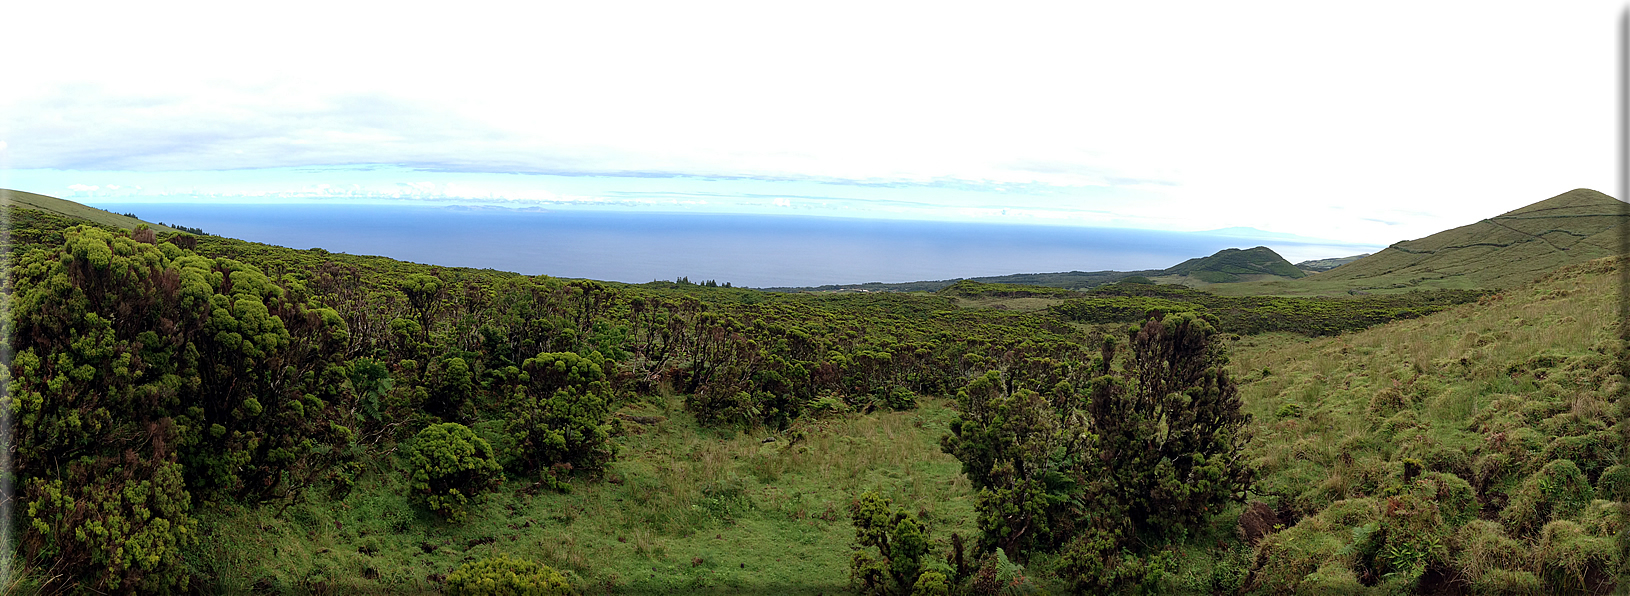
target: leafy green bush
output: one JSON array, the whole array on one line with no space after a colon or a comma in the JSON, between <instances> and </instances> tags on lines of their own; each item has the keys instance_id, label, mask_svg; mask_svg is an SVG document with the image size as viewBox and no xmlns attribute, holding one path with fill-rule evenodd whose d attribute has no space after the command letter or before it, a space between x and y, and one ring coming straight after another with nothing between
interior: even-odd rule
<instances>
[{"instance_id":1,"label":"leafy green bush","mask_svg":"<svg viewBox=\"0 0 1630 596\"><path fill-rule=\"evenodd\" d=\"M489 443L475 435L469 428L457 423L441 423L423 429L406 448L409 460L410 498L451 521L462 521L470 500L497 487L501 482L502 470Z\"/></svg>"},{"instance_id":2,"label":"leafy green bush","mask_svg":"<svg viewBox=\"0 0 1630 596\"><path fill-rule=\"evenodd\" d=\"M89 226L66 229L63 247L29 253L18 269L13 310L18 352L14 362L19 472L25 476L43 472L34 465L98 451L115 456L132 444L107 439L119 427L118 437L136 437L158 423L176 433L162 442L177 453L190 489L211 498L223 494L253 501L287 497L320 480L346 458L352 438L338 348L350 339L345 323L334 311L311 304L288 280L275 280L254 267L233 260L204 258L167 243L155 247Z\"/></svg>"},{"instance_id":3,"label":"leafy green bush","mask_svg":"<svg viewBox=\"0 0 1630 596\"><path fill-rule=\"evenodd\" d=\"M446 577L445 592L451 596L562 596L576 594L565 575L554 569L531 561L510 558L505 553L499 556L466 563Z\"/></svg>"},{"instance_id":4,"label":"leafy green bush","mask_svg":"<svg viewBox=\"0 0 1630 596\"><path fill-rule=\"evenodd\" d=\"M13 256L9 325L4 338L16 352L9 371L9 393L0 403L13 422L13 481L20 489L21 555L66 582L97 590L157 592L181 590L187 585L179 549L194 541L191 503L229 497L251 502L295 498L307 487L332 478L355 454L340 349L351 337L339 314L310 302L295 279L274 279L254 267L230 259L201 257L170 243L156 245L91 225L64 228L57 243Z\"/></svg>"},{"instance_id":5,"label":"leafy green bush","mask_svg":"<svg viewBox=\"0 0 1630 596\"><path fill-rule=\"evenodd\" d=\"M189 581L188 570L182 561L181 550L197 541L197 524L189 514L191 500L183 485L180 466L171 461L145 461L129 451L122 459L106 458L69 463L62 479L31 478L25 490L27 509L21 544L41 568L49 569L67 584L94 591L162 594L186 592ZM58 578L52 578L46 587L51 589Z\"/></svg>"},{"instance_id":6,"label":"leafy green bush","mask_svg":"<svg viewBox=\"0 0 1630 596\"><path fill-rule=\"evenodd\" d=\"M944 588L944 573L927 571L927 566L935 563L926 526L905 510L893 508L890 501L869 490L853 503L850 516L857 532L851 563L851 583L860 593L870 595L914 595L920 584L925 594ZM941 577L937 584L932 577L925 581L922 576L933 572Z\"/></svg>"},{"instance_id":7,"label":"leafy green bush","mask_svg":"<svg viewBox=\"0 0 1630 596\"><path fill-rule=\"evenodd\" d=\"M521 387L510 406L511 417L506 428L520 450L518 460L526 471L562 469L593 473L601 470L615 457L609 439L609 424L611 389L604 375L605 359L596 351L585 357L571 352L541 353L522 364Z\"/></svg>"},{"instance_id":8,"label":"leafy green bush","mask_svg":"<svg viewBox=\"0 0 1630 596\"><path fill-rule=\"evenodd\" d=\"M1054 528L1068 524L1069 509L1082 452L1083 442L1073 439L1082 435L1084 417L1059 412L1052 401L1027 388L1008 394L1007 383L999 372L991 371L973 381L957 394L961 412L950 424L950 434L941 437L942 450L958 458L973 487L979 491L976 507L980 531L979 550L986 553L1000 547L1020 560L1034 548L1050 549L1060 542Z\"/></svg>"},{"instance_id":9,"label":"leafy green bush","mask_svg":"<svg viewBox=\"0 0 1630 596\"><path fill-rule=\"evenodd\" d=\"M698 422L706 426L752 426L761 419L760 398L764 396L763 392L756 396L746 391L734 391L729 388L720 388L710 385L702 388L696 393L686 398L685 403L686 409L695 414Z\"/></svg>"}]
</instances>

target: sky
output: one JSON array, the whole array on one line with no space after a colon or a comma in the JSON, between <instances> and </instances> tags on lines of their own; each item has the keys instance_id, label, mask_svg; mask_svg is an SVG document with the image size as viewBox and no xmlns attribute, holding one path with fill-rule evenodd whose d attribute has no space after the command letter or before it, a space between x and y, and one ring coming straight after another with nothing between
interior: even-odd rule
<instances>
[{"instance_id":1,"label":"sky","mask_svg":"<svg viewBox=\"0 0 1630 596\"><path fill-rule=\"evenodd\" d=\"M1380 246L1466 224L1583 186L1618 196L1618 91L1620 3L1307 2L947 3L347 3L295 2L248 6L231 3L7 3L7 84L0 88L0 186L101 204L150 201L338 202L447 201L529 206L791 214L1123 227L1186 231L1239 227Z\"/></svg>"}]
</instances>

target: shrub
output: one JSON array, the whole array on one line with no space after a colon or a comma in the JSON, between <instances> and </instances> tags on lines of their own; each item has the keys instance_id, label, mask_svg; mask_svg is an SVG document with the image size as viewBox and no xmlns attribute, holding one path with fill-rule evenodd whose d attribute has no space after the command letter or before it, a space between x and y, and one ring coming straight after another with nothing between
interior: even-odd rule
<instances>
[{"instance_id":1,"label":"shrub","mask_svg":"<svg viewBox=\"0 0 1630 596\"><path fill-rule=\"evenodd\" d=\"M950 588L946 575L938 571L926 571L919 575L917 581L913 584L912 596L948 596Z\"/></svg>"},{"instance_id":2,"label":"shrub","mask_svg":"<svg viewBox=\"0 0 1630 596\"><path fill-rule=\"evenodd\" d=\"M13 255L8 317L0 317L5 351L17 350L0 382L8 390L0 405L13 423L8 481L18 488L19 553L63 581L89 590L156 593L183 590L187 583L178 549L194 540L191 503L227 497L249 502L296 498L305 488L329 478L355 455L339 348L349 340L349 330L336 312L308 302L295 283L274 279L255 268L230 259L201 257L171 244L153 245L88 225L64 229L60 245Z\"/></svg>"},{"instance_id":3,"label":"shrub","mask_svg":"<svg viewBox=\"0 0 1630 596\"><path fill-rule=\"evenodd\" d=\"M495 488L501 481L502 470L489 443L475 435L469 428L457 423L441 423L423 429L408 446L411 498L450 521L461 521L466 514L465 509L471 499Z\"/></svg>"},{"instance_id":4,"label":"shrub","mask_svg":"<svg viewBox=\"0 0 1630 596\"><path fill-rule=\"evenodd\" d=\"M190 580L180 550L197 541L197 524L189 514L190 498L183 485L180 466L171 461L147 461L128 451L123 458L89 459L69 464L62 480L30 479L25 492L27 507L22 544L40 566L62 576L51 578L43 592L52 593L58 579L98 592L122 592L158 594L185 592Z\"/></svg>"},{"instance_id":5,"label":"shrub","mask_svg":"<svg viewBox=\"0 0 1630 596\"><path fill-rule=\"evenodd\" d=\"M1302 408L1299 404L1293 403L1286 403L1279 407L1275 413L1275 417L1280 419L1291 418L1300 418L1302 415Z\"/></svg>"},{"instance_id":6,"label":"shrub","mask_svg":"<svg viewBox=\"0 0 1630 596\"><path fill-rule=\"evenodd\" d=\"M1060 574L1071 581L1076 592L1085 594L1126 593L1162 594L1174 591L1170 585L1177 562L1171 551L1160 550L1148 554L1140 555L1123 547L1120 537L1098 529L1090 529L1071 540L1062 550Z\"/></svg>"},{"instance_id":7,"label":"shrub","mask_svg":"<svg viewBox=\"0 0 1630 596\"><path fill-rule=\"evenodd\" d=\"M594 473L601 470L615 457L609 439L610 385L605 379L603 357L596 351L585 357L571 352L540 354L523 362L522 390L515 396L507 429L521 452L517 459L526 471L569 469Z\"/></svg>"},{"instance_id":8,"label":"shrub","mask_svg":"<svg viewBox=\"0 0 1630 596\"><path fill-rule=\"evenodd\" d=\"M526 560L512 559L503 553L496 557L471 562L465 564L447 576L445 590L450 596L548 596L576 594L565 575L550 567Z\"/></svg>"},{"instance_id":9,"label":"shrub","mask_svg":"<svg viewBox=\"0 0 1630 596\"><path fill-rule=\"evenodd\" d=\"M443 357L431 360L424 376L426 388L425 400L423 406L424 410L444 422L453 422L463 419L467 405L475 389L474 376L466 359L453 355L444 355Z\"/></svg>"},{"instance_id":10,"label":"shrub","mask_svg":"<svg viewBox=\"0 0 1630 596\"><path fill-rule=\"evenodd\" d=\"M126 442L156 424L175 429L163 445L176 453L189 489L206 498L228 495L252 502L292 496L325 476L348 456L352 435L346 416L337 348L350 338L345 323L334 311L318 307L254 267L228 259L208 259L166 244L159 248L87 226L67 229L61 249L29 252L16 274L14 301L15 370L17 473L24 478L47 472L39 466L93 452L117 458L125 448L145 449L146 441Z\"/></svg>"},{"instance_id":11,"label":"shrub","mask_svg":"<svg viewBox=\"0 0 1630 596\"><path fill-rule=\"evenodd\" d=\"M694 413L699 423L708 426L752 426L761 419L760 399L747 391L738 391L707 384L685 399L686 409Z\"/></svg>"},{"instance_id":12,"label":"shrub","mask_svg":"<svg viewBox=\"0 0 1630 596\"><path fill-rule=\"evenodd\" d=\"M1030 389L1020 389L1010 395L1001 373L991 371L969 383L958 395L961 413L950 425L951 434L941 437L942 450L957 457L972 484L979 492L976 507L980 532L979 551L987 552L1000 547L1020 561L1032 547L1052 548L1058 541L1053 529L1063 523L1074 486L1072 465L1081 459L1082 442L1071 439L1084 433L1082 416L1061 415L1048 399Z\"/></svg>"},{"instance_id":13,"label":"shrub","mask_svg":"<svg viewBox=\"0 0 1630 596\"><path fill-rule=\"evenodd\" d=\"M808 415L816 419L834 416L839 416L853 412L853 408L839 395L832 393L824 393L811 402L807 410Z\"/></svg>"},{"instance_id":14,"label":"shrub","mask_svg":"<svg viewBox=\"0 0 1630 596\"><path fill-rule=\"evenodd\" d=\"M856 530L854 549L851 561L851 583L860 593L870 595L902 595L912 594L926 571L925 566L933 562L932 549L926 526L904 509L894 509L890 501L869 490L851 505L851 518ZM931 578L924 587L933 585Z\"/></svg>"},{"instance_id":15,"label":"shrub","mask_svg":"<svg viewBox=\"0 0 1630 596\"><path fill-rule=\"evenodd\" d=\"M901 411L911 410L917 408L917 396L911 391L903 387L896 386L888 390L884 399L885 404L892 410Z\"/></svg>"}]
</instances>

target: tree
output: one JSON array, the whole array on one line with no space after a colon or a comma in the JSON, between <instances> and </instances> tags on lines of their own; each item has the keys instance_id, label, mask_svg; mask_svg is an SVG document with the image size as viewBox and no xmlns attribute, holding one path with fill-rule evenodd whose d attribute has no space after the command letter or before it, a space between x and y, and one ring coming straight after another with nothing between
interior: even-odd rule
<instances>
[{"instance_id":1,"label":"tree","mask_svg":"<svg viewBox=\"0 0 1630 596\"><path fill-rule=\"evenodd\" d=\"M1089 502L1097 504L1099 524L1121 525L1132 534L1161 541L1179 537L1229 500L1242 501L1254 478L1254 471L1243 458L1249 416L1242 412L1237 387L1223 368L1228 361L1214 325L1190 312L1150 319L1130 330L1130 355L1122 374L1101 376L1091 381L1087 412L1095 439L1092 448L1096 453L1090 473L1082 478Z\"/></svg>"},{"instance_id":2,"label":"tree","mask_svg":"<svg viewBox=\"0 0 1630 596\"><path fill-rule=\"evenodd\" d=\"M1068 536L1073 522L1072 497L1089 437L1072 388L1065 382L1055 387L1053 400L1025 387L1009 394L1003 373L992 371L968 384L957 396L962 412L951 424L951 434L942 437L942 450L961 459L964 472L978 492L979 551L988 552L1000 548L1022 562L1027 552L1038 548L1049 549Z\"/></svg>"},{"instance_id":3,"label":"tree","mask_svg":"<svg viewBox=\"0 0 1630 596\"><path fill-rule=\"evenodd\" d=\"M399 288L406 297L420 327L418 340L429 343L429 332L443 305L441 300L445 297L444 286L441 280L431 275L413 274L400 281Z\"/></svg>"},{"instance_id":4,"label":"tree","mask_svg":"<svg viewBox=\"0 0 1630 596\"><path fill-rule=\"evenodd\" d=\"M1129 330L1130 350L1120 351L1114 338L1105 338L1096 358L1069 357L1061 361L1010 353L1007 368L977 377L957 394L961 411L942 440L942 450L957 457L980 496L976 504L981 552L1003 551L1020 562L1035 551L1061 551L1061 569L1086 590L1114 590L1146 583L1171 566L1154 548L1179 538L1229 500L1242 500L1255 475L1241 457L1247 438L1237 389L1224 370L1226 358L1213 325L1186 312L1149 320Z\"/></svg>"}]
</instances>

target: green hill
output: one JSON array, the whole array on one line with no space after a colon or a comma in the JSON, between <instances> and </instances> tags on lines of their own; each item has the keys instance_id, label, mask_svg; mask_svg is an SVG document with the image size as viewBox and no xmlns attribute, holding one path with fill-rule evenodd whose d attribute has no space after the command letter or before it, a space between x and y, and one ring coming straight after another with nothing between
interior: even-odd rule
<instances>
[{"instance_id":1,"label":"green hill","mask_svg":"<svg viewBox=\"0 0 1630 596\"><path fill-rule=\"evenodd\" d=\"M1370 256L1371 252L1362 254L1346 257L1311 260L1300 262L1295 264L1296 267L1310 273L1327 271L1337 267Z\"/></svg>"},{"instance_id":2,"label":"green hill","mask_svg":"<svg viewBox=\"0 0 1630 596\"><path fill-rule=\"evenodd\" d=\"M1084 290L1118 282L1130 278L1146 278L1161 282L1200 286L1211 284L1299 279L1307 274L1268 248L1260 246L1252 249L1225 249L1210 256L1190 259L1168 269L1158 270L1035 273L977 277L962 279L893 283L837 284L814 287L789 287L763 288L769 291L798 292L938 292L963 281L991 284L1021 285Z\"/></svg>"},{"instance_id":3,"label":"green hill","mask_svg":"<svg viewBox=\"0 0 1630 596\"><path fill-rule=\"evenodd\" d=\"M1298 279L1307 275L1268 247L1259 246L1251 249L1225 249L1207 257L1191 259L1160 272L1156 276L1178 276L1209 283L1230 283L1260 278L1264 276Z\"/></svg>"},{"instance_id":4,"label":"green hill","mask_svg":"<svg viewBox=\"0 0 1630 596\"><path fill-rule=\"evenodd\" d=\"M1414 240L1399 242L1371 256L1309 278L1308 282L1338 282L1371 288L1428 287L1455 288L1477 287L1488 288L1508 287L1537 278L1556 268L1618 254L1618 225L1624 220L1626 205L1617 199L1589 189L1577 189L1489 219Z\"/></svg>"},{"instance_id":5,"label":"green hill","mask_svg":"<svg viewBox=\"0 0 1630 596\"><path fill-rule=\"evenodd\" d=\"M141 223L146 223L156 231L167 232L179 231L170 227L88 206L75 202L48 196L16 190L0 189L0 205L14 205L77 218L108 226L126 229L133 229Z\"/></svg>"}]
</instances>

